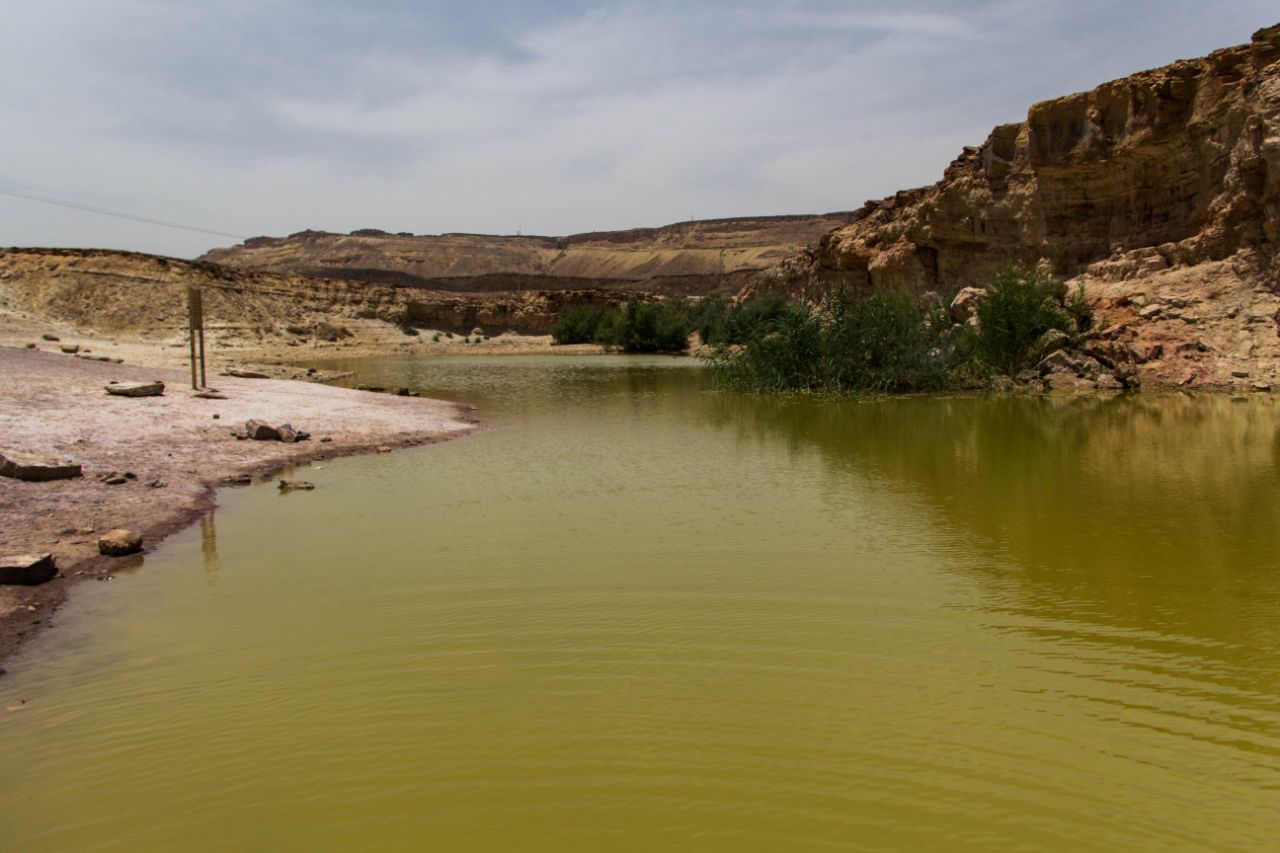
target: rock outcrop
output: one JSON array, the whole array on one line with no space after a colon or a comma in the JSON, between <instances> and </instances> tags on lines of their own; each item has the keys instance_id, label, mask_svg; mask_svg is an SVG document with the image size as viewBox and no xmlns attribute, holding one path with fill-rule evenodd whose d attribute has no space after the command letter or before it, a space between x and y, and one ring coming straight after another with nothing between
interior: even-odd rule
<instances>
[{"instance_id":1,"label":"rock outcrop","mask_svg":"<svg viewBox=\"0 0 1280 853\"><path fill-rule=\"evenodd\" d=\"M736 291L755 273L804 248L823 234L852 220L850 212L821 215L761 217L694 221L660 227L555 237L454 234L416 236L363 229L347 235L305 230L285 238L256 237L234 247L212 250L201 259L226 266L285 274L318 276L437 291L470 293L593 290L693 294Z\"/></svg>"},{"instance_id":2,"label":"rock outcrop","mask_svg":"<svg viewBox=\"0 0 1280 853\"><path fill-rule=\"evenodd\" d=\"M1276 321L1280 288L1280 25L1256 32L1251 43L1104 84L1094 90L1033 105L1024 122L997 127L982 146L964 149L937 184L866 203L853 222L824 236L816 245L756 277L745 292L773 289L816 300L832 285L860 290L895 289L951 296L965 288L982 286L1006 266L1048 264L1057 277L1082 281L1102 321L1124 343L1151 356L1141 369L1148 384L1242 385L1234 374L1248 361L1253 373L1275 378L1280 361Z\"/></svg>"}]
</instances>

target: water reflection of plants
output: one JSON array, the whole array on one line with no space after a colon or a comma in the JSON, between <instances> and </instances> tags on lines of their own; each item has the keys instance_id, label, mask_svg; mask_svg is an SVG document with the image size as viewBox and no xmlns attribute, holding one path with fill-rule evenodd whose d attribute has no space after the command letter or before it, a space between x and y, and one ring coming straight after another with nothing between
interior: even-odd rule
<instances>
[{"instance_id":1,"label":"water reflection of plants","mask_svg":"<svg viewBox=\"0 0 1280 853\"><path fill-rule=\"evenodd\" d=\"M1119 398L919 397L833 403L810 399L715 395L709 413L714 424L746 441L784 441L793 448L817 448L836 481L851 476L881 478L887 484L906 484L964 540L958 545L988 556L980 562L983 580L1016 585L1023 605L1078 614L1092 608L1111 621L1163 631L1172 627L1216 639L1280 646L1280 631L1271 615L1280 604L1274 577L1280 546L1280 408L1270 398L1235 402L1223 396L1152 395Z\"/></svg>"}]
</instances>

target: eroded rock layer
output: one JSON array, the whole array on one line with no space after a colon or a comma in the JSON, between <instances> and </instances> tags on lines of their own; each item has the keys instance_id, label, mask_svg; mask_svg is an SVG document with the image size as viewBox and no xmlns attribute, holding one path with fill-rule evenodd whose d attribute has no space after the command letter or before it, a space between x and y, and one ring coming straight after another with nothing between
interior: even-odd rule
<instances>
[{"instance_id":1,"label":"eroded rock layer","mask_svg":"<svg viewBox=\"0 0 1280 853\"><path fill-rule=\"evenodd\" d=\"M1280 25L1257 32L1250 43L1104 84L1094 90L1033 105L1024 122L997 127L982 146L964 149L937 184L866 203L853 222L824 236L817 245L757 277L747 290L776 289L817 300L833 284L860 290L896 289L949 296L965 287L982 286L1009 264L1047 264L1060 278L1079 278L1094 301L1103 323L1158 355L1143 370L1155 384L1231 384L1233 372L1274 377L1279 355L1275 318L1280 288Z\"/></svg>"},{"instance_id":2,"label":"eroded rock layer","mask_svg":"<svg viewBox=\"0 0 1280 853\"><path fill-rule=\"evenodd\" d=\"M817 240L823 234L852 220L852 213L834 213L825 215L764 217L695 221L661 227L554 237L455 234L418 236L365 229L345 235L305 230L285 238L256 237L234 247L210 251L201 259L232 267L281 273L322 276L443 291L472 292L593 289L691 294L737 291L751 274L774 264Z\"/></svg>"},{"instance_id":3,"label":"eroded rock layer","mask_svg":"<svg viewBox=\"0 0 1280 853\"><path fill-rule=\"evenodd\" d=\"M527 334L548 334L557 313L569 304L617 305L627 298L627 294L593 289L523 292L453 293L327 278L255 272L138 253L103 250L53 249L4 249L0 251L0 309L104 332L163 339L184 333L187 325L187 287L202 288L207 327L230 337L261 337L265 335L326 334L324 325L345 320L420 326L465 334L478 326L491 335L511 331Z\"/></svg>"}]
</instances>

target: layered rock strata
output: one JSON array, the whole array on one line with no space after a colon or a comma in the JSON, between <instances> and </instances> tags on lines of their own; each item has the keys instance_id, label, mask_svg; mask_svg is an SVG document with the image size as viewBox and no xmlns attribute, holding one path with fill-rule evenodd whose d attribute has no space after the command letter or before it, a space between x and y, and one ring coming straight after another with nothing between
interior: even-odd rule
<instances>
[{"instance_id":1,"label":"layered rock strata","mask_svg":"<svg viewBox=\"0 0 1280 853\"><path fill-rule=\"evenodd\" d=\"M1056 276L1083 282L1104 327L1149 357L1140 370L1154 384L1252 385L1275 379L1280 362L1276 320L1280 287L1280 25L1256 32L1251 43L1107 83L1091 91L1036 104L1021 123L998 126L981 146L965 149L936 184L864 204L850 224L828 233L814 246L756 277L745 292L773 289L816 300L832 285L862 290L934 291L948 298L965 287L980 287L1009 264L1047 264Z\"/></svg>"}]
</instances>

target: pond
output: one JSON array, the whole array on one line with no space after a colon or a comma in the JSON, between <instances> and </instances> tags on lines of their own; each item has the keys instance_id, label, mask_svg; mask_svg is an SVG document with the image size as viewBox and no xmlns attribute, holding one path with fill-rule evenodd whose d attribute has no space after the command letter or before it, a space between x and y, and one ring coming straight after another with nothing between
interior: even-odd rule
<instances>
[{"instance_id":1,"label":"pond","mask_svg":"<svg viewBox=\"0 0 1280 853\"><path fill-rule=\"evenodd\" d=\"M1280 836L1280 412L1275 397L1161 394L1106 398L916 397L843 403L713 393L693 359L617 357L433 358L352 362L353 380L476 403L495 428L459 441L405 452L328 461L297 472L318 489L281 495L271 484L221 492L217 512L168 540L136 570L78 595L0 681L0 837L10 850L435 849L551 850L1008 849L1263 849Z\"/></svg>"}]
</instances>

